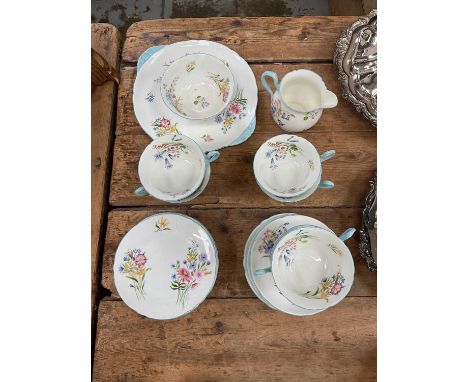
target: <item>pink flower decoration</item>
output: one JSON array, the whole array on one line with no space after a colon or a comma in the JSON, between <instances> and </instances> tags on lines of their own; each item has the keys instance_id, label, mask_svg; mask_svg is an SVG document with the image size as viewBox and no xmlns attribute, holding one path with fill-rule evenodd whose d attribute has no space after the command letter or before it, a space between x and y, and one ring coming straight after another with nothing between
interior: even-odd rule
<instances>
[{"instance_id":1,"label":"pink flower decoration","mask_svg":"<svg viewBox=\"0 0 468 382\"><path fill-rule=\"evenodd\" d=\"M185 268L180 268L176 270L180 281L183 282L187 283L191 281L192 278L190 272Z\"/></svg>"},{"instance_id":2,"label":"pink flower decoration","mask_svg":"<svg viewBox=\"0 0 468 382\"><path fill-rule=\"evenodd\" d=\"M170 126L170 120L169 120L165 118L164 117L161 121L161 126L164 128L169 128Z\"/></svg>"},{"instance_id":3,"label":"pink flower decoration","mask_svg":"<svg viewBox=\"0 0 468 382\"><path fill-rule=\"evenodd\" d=\"M336 284L335 284L331 291L331 294L336 295L340 292L342 288L342 284L338 284L340 283Z\"/></svg>"},{"instance_id":4,"label":"pink flower decoration","mask_svg":"<svg viewBox=\"0 0 468 382\"><path fill-rule=\"evenodd\" d=\"M201 279L203 275L203 274L204 273L199 270L198 269L195 273L195 278L197 279Z\"/></svg>"},{"instance_id":5,"label":"pink flower decoration","mask_svg":"<svg viewBox=\"0 0 468 382\"><path fill-rule=\"evenodd\" d=\"M236 103L232 103L230 107L231 111L236 114L240 114L241 110L241 106L240 105Z\"/></svg>"},{"instance_id":6,"label":"pink flower decoration","mask_svg":"<svg viewBox=\"0 0 468 382\"><path fill-rule=\"evenodd\" d=\"M142 254L138 254L135 258L135 264L140 268L142 268L146 263L147 259L144 253L140 253Z\"/></svg>"},{"instance_id":7,"label":"pink flower decoration","mask_svg":"<svg viewBox=\"0 0 468 382\"><path fill-rule=\"evenodd\" d=\"M194 289L200 284L196 283L193 283L191 287L193 289Z\"/></svg>"}]
</instances>

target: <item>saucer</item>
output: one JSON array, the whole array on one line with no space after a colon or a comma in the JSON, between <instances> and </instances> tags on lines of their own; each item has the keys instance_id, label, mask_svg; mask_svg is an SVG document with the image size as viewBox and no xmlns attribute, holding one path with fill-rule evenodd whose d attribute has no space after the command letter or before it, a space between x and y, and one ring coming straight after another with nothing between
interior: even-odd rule
<instances>
[{"instance_id":1,"label":"saucer","mask_svg":"<svg viewBox=\"0 0 468 382\"><path fill-rule=\"evenodd\" d=\"M193 40L174 43L156 51L148 58L146 52L142 55L146 61L140 67L134 85L133 101L135 114L139 123L145 132L153 138L169 133L178 132L191 138L197 142L205 152L241 143L247 139L253 131L255 124L255 113L257 105L257 89L255 76L247 63L236 53L222 44L203 40ZM182 57L199 53L205 53L222 59L230 69L237 84L234 100L222 112L211 118L202 120L193 120L185 118L173 112L166 104L162 97L161 86L163 75L172 62Z\"/></svg>"},{"instance_id":2,"label":"saucer","mask_svg":"<svg viewBox=\"0 0 468 382\"><path fill-rule=\"evenodd\" d=\"M207 229L197 221L185 215L176 213L159 213L143 220L133 227L124 237L120 243L115 255L114 268L114 280L118 293L126 304L138 313L150 318L159 319L170 319L179 317L189 313L202 303L214 286L218 268L218 261L217 250L213 239Z\"/></svg>"},{"instance_id":3,"label":"saucer","mask_svg":"<svg viewBox=\"0 0 468 382\"><path fill-rule=\"evenodd\" d=\"M246 277L250 287L258 298L271 308L281 311L285 313L299 316L312 315L323 310L323 309L312 310L308 309L304 309L293 304L280 294L274 284L274 280L272 274L256 275L254 270L269 267L270 265L270 255L275 243L274 237L282 234L290 227L306 224L312 224L332 232L328 227L321 222L313 218L301 215L288 213L275 215L261 222L252 232L247 241L244 252L244 266Z\"/></svg>"}]
</instances>

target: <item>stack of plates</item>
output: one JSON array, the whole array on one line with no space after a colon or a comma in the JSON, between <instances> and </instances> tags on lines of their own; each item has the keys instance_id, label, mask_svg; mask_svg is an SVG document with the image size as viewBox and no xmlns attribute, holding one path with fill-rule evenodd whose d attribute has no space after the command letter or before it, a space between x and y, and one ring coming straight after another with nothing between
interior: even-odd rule
<instances>
[{"instance_id":1,"label":"stack of plates","mask_svg":"<svg viewBox=\"0 0 468 382\"><path fill-rule=\"evenodd\" d=\"M244 266L246 278L251 288L258 298L268 306L273 309L281 311L288 314L299 316L309 316L320 312L328 308L312 310L300 307L294 304L281 294L275 285L274 276L270 273L256 275L255 270L267 268L271 266L271 262L270 258L276 244L285 233L295 227L302 225L312 225L326 230L334 234L332 230L324 224L318 220L310 217L297 214L286 213L272 216L259 224L253 231L249 237L246 244L244 254ZM346 230L347 238L345 234L339 237L344 240L354 234L354 229ZM346 290L342 293L347 293L351 287L353 278L347 281ZM354 267L351 272L354 276Z\"/></svg>"}]
</instances>

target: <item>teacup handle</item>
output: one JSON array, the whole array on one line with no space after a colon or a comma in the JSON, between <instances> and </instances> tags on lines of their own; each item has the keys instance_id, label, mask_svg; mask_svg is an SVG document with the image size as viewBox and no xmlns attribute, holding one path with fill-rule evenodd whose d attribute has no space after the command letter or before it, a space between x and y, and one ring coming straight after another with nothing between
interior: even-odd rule
<instances>
[{"instance_id":1,"label":"teacup handle","mask_svg":"<svg viewBox=\"0 0 468 382\"><path fill-rule=\"evenodd\" d=\"M352 237L356 231L356 229L354 228L349 228L345 230L339 237L342 241L345 241Z\"/></svg>"},{"instance_id":2,"label":"teacup handle","mask_svg":"<svg viewBox=\"0 0 468 382\"><path fill-rule=\"evenodd\" d=\"M212 162L218 159L220 155L219 151L213 150L215 151L211 151L205 154L205 158L210 162Z\"/></svg>"},{"instance_id":3,"label":"teacup handle","mask_svg":"<svg viewBox=\"0 0 468 382\"><path fill-rule=\"evenodd\" d=\"M148 196L149 194L147 190L142 186L140 187L138 187L134 192L135 195L138 196L142 197L144 196Z\"/></svg>"},{"instance_id":4,"label":"teacup handle","mask_svg":"<svg viewBox=\"0 0 468 382\"><path fill-rule=\"evenodd\" d=\"M272 71L265 71L261 76L261 83L262 83L264 87L270 95L272 98L273 96L273 92L268 84L266 80L266 77L271 77L273 80L273 82L276 89L278 86L278 78L276 73Z\"/></svg>"},{"instance_id":5,"label":"teacup handle","mask_svg":"<svg viewBox=\"0 0 468 382\"><path fill-rule=\"evenodd\" d=\"M334 183L332 181L328 180L323 180L319 183L318 188L326 189L330 189L334 188Z\"/></svg>"},{"instance_id":6,"label":"teacup handle","mask_svg":"<svg viewBox=\"0 0 468 382\"><path fill-rule=\"evenodd\" d=\"M320 155L320 159L321 163L328 160L332 158L336 155L336 151L334 150L329 150L321 154Z\"/></svg>"},{"instance_id":7,"label":"teacup handle","mask_svg":"<svg viewBox=\"0 0 468 382\"><path fill-rule=\"evenodd\" d=\"M267 268L255 270L255 274L258 275L263 275L269 273L271 273L271 267L270 267L268 268Z\"/></svg>"}]
</instances>

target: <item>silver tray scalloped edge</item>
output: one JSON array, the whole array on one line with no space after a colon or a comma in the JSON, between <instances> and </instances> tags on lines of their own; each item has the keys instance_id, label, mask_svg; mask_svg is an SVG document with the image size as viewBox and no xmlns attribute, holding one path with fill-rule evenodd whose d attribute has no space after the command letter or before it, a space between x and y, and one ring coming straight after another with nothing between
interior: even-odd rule
<instances>
[{"instance_id":1,"label":"silver tray scalloped edge","mask_svg":"<svg viewBox=\"0 0 468 382\"><path fill-rule=\"evenodd\" d=\"M343 97L354 105L357 110L377 128L377 11L375 8L366 16L361 17L344 31L341 34L336 44L336 49L334 55L334 62L337 68L340 81L342 85Z\"/></svg>"},{"instance_id":2,"label":"silver tray scalloped edge","mask_svg":"<svg viewBox=\"0 0 468 382\"><path fill-rule=\"evenodd\" d=\"M375 176L370 182L370 191L365 200L365 207L363 213L363 222L362 227L359 232L359 250L361 257L366 260L368 267L372 272L377 270L376 256L377 248L372 248L372 244L370 236L373 233L375 240L375 246L377 239L377 177ZM373 255L373 251L375 251L375 255Z\"/></svg>"}]
</instances>

